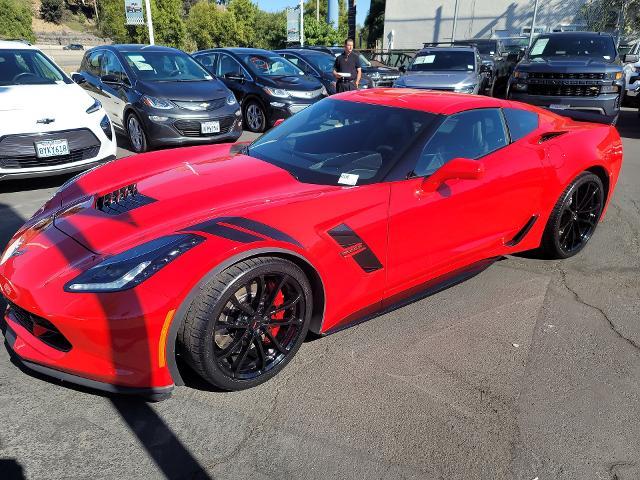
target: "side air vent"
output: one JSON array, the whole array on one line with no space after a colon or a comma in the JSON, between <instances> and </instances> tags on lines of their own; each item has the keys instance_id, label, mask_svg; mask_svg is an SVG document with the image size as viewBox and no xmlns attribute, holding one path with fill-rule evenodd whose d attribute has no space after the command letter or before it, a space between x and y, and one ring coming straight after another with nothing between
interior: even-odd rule
<instances>
[{"instance_id":1,"label":"side air vent","mask_svg":"<svg viewBox=\"0 0 640 480\"><path fill-rule=\"evenodd\" d=\"M539 144L543 143L565 134L566 133L568 133L565 131L558 131L554 132L551 132L543 134L538 141Z\"/></svg>"},{"instance_id":2,"label":"side air vent","mask_svg":"<svg viewBox=\"0 0 640 480\"><path fill-rule=\"evenodd\" d=\"M110 215L119 215L123 213L128 212L142 206L155 202L156 200L150 197L144 195L138 192L136 184L132 184L98 197L96 203L96 209L101 211Z\"/></svg>"}]
</instances>

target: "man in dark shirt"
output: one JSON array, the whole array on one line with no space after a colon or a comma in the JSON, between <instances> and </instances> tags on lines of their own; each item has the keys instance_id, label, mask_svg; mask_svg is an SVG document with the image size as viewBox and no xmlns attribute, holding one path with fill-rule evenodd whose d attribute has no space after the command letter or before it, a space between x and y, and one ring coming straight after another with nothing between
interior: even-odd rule
<instances>
[{"instance_id":1,"label":"man in dark shirt","mask_svg":"<svg viewBox=\"0 0 640 480\"><path fill-rule=\"evenodd\" d=\"M338 93L357 89L361 78L361 69L359 55L353 51L354 41L349 38L345 41L344 48L344 52L337 57L334 66L333 74L336 79L336 92Z\"/></svg>"}]
</instances>

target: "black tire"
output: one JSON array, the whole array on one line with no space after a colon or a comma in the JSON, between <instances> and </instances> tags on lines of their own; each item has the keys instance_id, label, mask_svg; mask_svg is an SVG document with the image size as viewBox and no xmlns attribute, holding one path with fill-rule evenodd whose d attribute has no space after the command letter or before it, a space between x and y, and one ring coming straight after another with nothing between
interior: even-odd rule
<instances>
[{"instance_id":1,"label":"black tire","mask_svg":"<svg viewBox=\"0 0 640 480\"><path fill-rule=\"evenodd\" d=\"M562 259L571 257L581 251L586 245L595 231L604 207L604 189L601 179L596 175L590 172L583 172L575 178L560 196L550 216L544 231L542 243L542 251L545 257L555 259Z\"/></svg>"},{"instance_id":2,"label":"black tire","mask_svg":"<svg viewBox=\"0 0 640 480\"><path fill-rule=\"evenodd\" d=\"M143 124L135 113L131 113L127 116L126 123L126 131L130 145L133 151L137 153L143 153L149 150L148 138Z\"/></svg>"},{"instance_id":3,"label":"black tire","mask_svg":"<svg viewBox=\"0 0 640 480\"><path fill-rule=\"evenodd\" d=\"M254 99L243 102L243 117L245 128L252 132L261 133L265 131L267 127L267 116L265 110L260 102Z\"/></svg>"},{"instance_id":4,"label":"black tire","mask_svg":"<svg viewBox=\"0 0 640 480\"><path fill-rule=\"evenodd\" d=\"M178 337L179 345L187 362L206 381L223 390L240 390L256 386L270 379L283 369L301 346L308 331L312 309L312 293L310 284L303 271L295 264L287 260L275 257L257 257L242 261L226 269L205 286L190 307Z\"/></svg>"}]
</instances>

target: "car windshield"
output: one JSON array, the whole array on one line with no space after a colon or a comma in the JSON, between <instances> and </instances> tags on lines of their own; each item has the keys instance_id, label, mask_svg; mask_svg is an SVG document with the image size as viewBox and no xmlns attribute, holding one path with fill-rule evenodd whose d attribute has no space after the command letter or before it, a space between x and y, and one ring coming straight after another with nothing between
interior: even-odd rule
<instances>
[{"instance_id":1,"label":"car windshield","mask_svg":"<svg viewBox=\"0 0 640 480\"><path fill-rule=\"evenodd\" d=\"M510 38L512 39L507 39L503 41L504 49L508 52L519 52L528 47L528 39L524 38Z\"/></svg>"},{"instance_id":2,"label":"car windshield","mask_svg":"<svg viewBox=\"0 0 640 480\"><path fill-rule=\"evenodd\" d=\"M253 74L260 76L281 76L304 75L304 72L297 67L292 63L279 55L273 54L245 54L240 56L244 63L250 70Z\"/></svg>"},{"instance_id":3,"label":"car windshield","mask_svg":"<svg viewBox=\"0 0 640 480\"><path fill-rule=\"evenodd\" d=\"M71 81L46 57L40 52L36 50L0 50L0 85L6 86L13 85L31 85L42 84L71 83Z\"/></svg>"},{"instance_id":4,"label":"car windshield","mask_svg":"<svg viewBox=\"0 0 640 480\"><path fill-rule=\"evenodd\" d=\"M305 53L304 58L316 68L324 73L330 73L334 70L335 59L332 55L323 53Z\"/></svg>"},{"instance_id":5,"label":"car windshield","mask_svg":"<svg viewBox=\"0 0 640 480\"><path fill-rule=\"evenodd\" d=\"M616 51L613 38L609 36L598 36L594 35L586 36L562 36L541 36L536 39L529 52L529 58L546 57L567 57L571 56L590 57L596 57L601 58L607 61L613 61L616 56Z\"/></svg>"},{"instance_id":6,"label":"car windshield","mask_svg":"<svg viewBox=\"0 0 640 480\"><path fill-rule=\"evenodd\" d=\"M454 50L438 51L432 50L420 52L413 60L409 68L410 71L473 71L475 67L475 54L471 51L452 51Z\"/></svg>"},{"instance_id":7,"label":"car windshield","mask_svg":"<svg viewBox=\"0 0 640 480\"><path fill-rule=\"evenodd\" d=\"M399 159L405 149L410 148L414 139L424 131L436 118L434 114L403 108L398 108L347 101L325 99L296 114L252 143L247 150L249 155L276 165L288 171L302 182L330 185L357 185L374 183L381 180Z\"/></svg>"},{"instance_id":8,"label":"car windshield","mask_svg":"<svg viewBox=\"0 0 640 480\"><path fill-rule=\"evenodd\" d=\"M188 55L182 52L172 51L142 51L125 52L121 52L129 66L141 80L155 82L190 82L211 80L212 76L207 71Z\"/></svg>"},{"instance_id":9,"label":"car windshield","mask_svg":"<svg viewBox=\"0 0 640 480\"><path fill-rule=\"evenodd\" d=\"M480 41L468 40L470 41L455 42L454 45L464 45L475 46L481 55L493 55L496 53L497 43L493 41Z\"/></svg>"},{"instance_id":10,"label":"car windshield","mask_svg":"<svg viewBox=\"0 0 640 480\"><path fill-rule=\"evenodd\" d=\"M365 57L361 54L359 54L360 64L361 67L371 67L372 65L370 61Z\"/></svg>"}]
</instances>

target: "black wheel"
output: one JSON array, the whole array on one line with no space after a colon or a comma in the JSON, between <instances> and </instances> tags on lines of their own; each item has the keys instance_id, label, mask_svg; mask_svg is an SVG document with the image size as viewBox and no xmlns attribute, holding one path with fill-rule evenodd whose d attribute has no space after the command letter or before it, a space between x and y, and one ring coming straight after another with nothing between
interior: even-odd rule
<instances>
[{"instance_id":1,"label":"black wheel","mask_svg":"<svg viewBox=\"0 0 640 480\"><path fill-rule=\"evenodd\" d=\"M312 296L310 284L302 270L292 262L274 257L258 257L243 261L226 269L207 285L191 305L178 338L179 344L188 363L207 381L223 390L238 390L252 387L264 382L282 370L295 354L304 340L309 326L312 308Z\"/></svg>"},{"instance_id":2,"label":"black wheel","mask_svg":"<svg viewBox=\"0 0 640 480\"><path fill-rule=\"evenodd\" d=\"M250 100L245 103L243 110L244 116L244 123L248 131L260 133L266 131L267 121L265 110L257 100Z\"/></svg>"},{"instance_id":3,"label":"black wheel","mask_svg":"<svg viewBox=\"0 0 640 480\"><path fill-rule=\"evenodd\" d=\"M136 114L132 113L127 118L127 132L130 144L133 150L137 153L142 153L147 151L149 147L146 133L142 124Z\"/></svg>"},{"instance_id":4,"label":"black wheel","mask_svg":"<svg viewBox=\"0 0 640 480\"><path fill-rule=\"evenodd\" d=\"M593 234L601 216L604 204L604 190L602 182L598 176L589 172L583 172L567 187L560 197L554 208L546 226L543 236L542 248L548 258L567 258L573 256L583 249Z\"/></svg>"}]
</instances>

